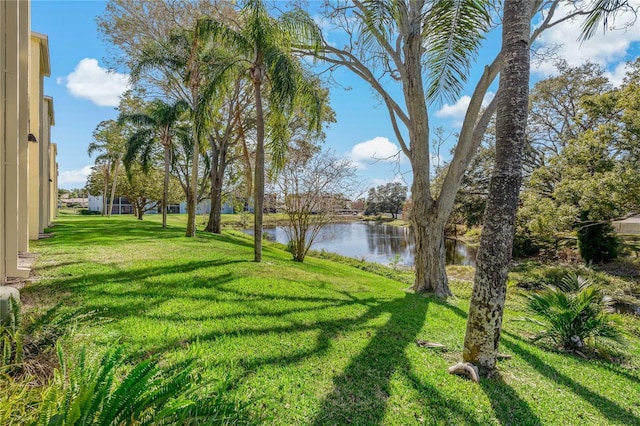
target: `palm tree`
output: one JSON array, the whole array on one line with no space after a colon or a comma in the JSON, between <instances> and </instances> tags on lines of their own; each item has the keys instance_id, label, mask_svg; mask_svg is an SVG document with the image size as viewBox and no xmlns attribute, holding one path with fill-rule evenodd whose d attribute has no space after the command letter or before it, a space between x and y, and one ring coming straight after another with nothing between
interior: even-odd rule
<instances>
[{"instance_id":1,"label":"palm tree","mask_svg":"<svg viewBox=\"0 0 640 426\"><path fill-rule=\"evenodd\" d=\"M525 134L527 122L530 61L529 43L531 6L529 2L505 0L502 35L502 49L506 59L501 71L496 120L496 159L491 178L474 281L474 289L470 306L463 356L464 361L471 362L480 368L480 374L490 375L495 368L506 290L506 280L512 249L518 198L522 177L522 155L526 139Z\"/></svg>"},{"instance_id":2,"label":"palm tree","mask_svg":"<svg viewBox=\"0 0 640 426\"><path fill-rule=\"evenodd\" d=\"M104 169L103 215L111 216L117 184L117 178L120 164L122 160L124 152L124 140L116 121L112 120L107 120L98 124L93 134L93 140L88 147L87 153L90 157L95 153L100 153L96 158L96 164L101 163ZM113 182L111 182L111 192L109 204L107 206L107 194L111 177L113 177Z\"/></svg>"},{"instance_id":3,"label":"palm tree","mask_svg":"<svg viewBox=\"0 0 640 426\"><path fill-rule=\"evenodd\" d=\"M187 103L180 100L171 105L157 98L148 105L147 113L129 114L121 114L118 119L119 124L130 123L140 128L128 138L126 145L126 153L124 157L124 164L128 171L135 158L139 157L144 171L148 171L155 145L159 141L163 148L164 170L163 198L161 202L162 216L162 227L166 229L167 217L167 206L173 146L173 141L175 134L174 127L183 112L188 109Z\"/></svg>"},{"instance_id":4,"label":"palm tree","mask_svg":"<svg viewBox=\"0 0 640 426\"><path fill-rule=\"evenodd\" d=\"M217 57L218 77L222 82L228 74L248 76L253 86L256 120L256 146L254 170L254 260L260 263L262 256L262 232L265 179L265 124L268 118L270 126L269 148L273 164L280 167L284 162L288 137L287 124L287 117L297 105L303 105L310 126L320 130L323 104L317 84L302 70L299 60L292 55L292 48L295 43L317 44L319 40L314 24L295 13L284 13L278 19L272 18L261 0L248 0L240 11L241 21L241 28L236 28L214 19L199 20L199 32L229 49L230 57ZM265 113L265 102L268 106L268 114Z\"/></svg>"},{"instance_id":5,"label":"palm tree","mask_svg":"<svg viewBox=\"0 0 640 426\"><path fill-rule=\"evenodd\" d=\"M156 69L164 73L169 81L174 84L173 90L178 92L180 99L188 105L191 113L193 144L190 178L187 184L187 211L188 215L186 237L195 237L196 229L196 214L199 167L199 158L202 144L200 143L206 132L207 121L206 106L201 103L208 101L200 95L208 76L207 66L208 48L207 43L197 36L196 31L178 27L167 39L149 44L133 66L131 74L133 81L138 80L144 71Z\"/></svg>"},{"instance_id":6,"label":"palm tree","mask_svg":"<svg viewBox=\"0 0 640 426\"><path fill-rule=\"evenodd\" d=\"M476 365L482 374L490 375L495 371L506 292L506 282L512 251L515 223L522 177L522 161L528 112L529 90L530 54L529 49L530 37L531 3L515 0L505 0L502 35L502 49L505 59L500 78L500 87L497 98L496 133L496 156L487 199L473 288L463 349L463 359ZM617 13L626 2L617 0L598 0L590 11L583 27L583 38L589 38L601 20L607 23L607 18Z\"/></svg>"}]
</instances>

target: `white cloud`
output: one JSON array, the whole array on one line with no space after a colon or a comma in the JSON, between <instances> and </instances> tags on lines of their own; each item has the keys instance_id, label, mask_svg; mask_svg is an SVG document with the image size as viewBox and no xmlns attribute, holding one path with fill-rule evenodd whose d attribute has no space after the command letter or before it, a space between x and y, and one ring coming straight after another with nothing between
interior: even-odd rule
<instances>
[{"instance_id":1,"label":"white cloud","mask_svg":"<svg viewBox=\"0 0 640 426\"><path fill-rule=\"evenodd\" d=\"M58 180L59 186L76 187L82 187L86 184L86 180L91 171L92 166L85 166L78 170L62 170L59 172L59 176Z\"/></svg>"},{"instance_id":2,"label":"white cloud","mask_svg":"<svg viewBox=\"0 0 640 426\"><path fill-rule=\"evenodd\" d=\"M627 70L626 63L622 62L615 67L613 71L604 73L605 75L614 86L619 87L623 83L623 79L625 78Z\"/></svg>"},{"instance_id":3,"label":"white cloud","mask_svg":"<svg viewBox=\"0 0 640 426\"><path fill-rule=\"evenodd\" d=\"M561 58L565 59L570 66L577 66L588 60L606 67L624 59L632 43L640 41L640 23L632 11L618 14L605 33L600 26L591 39L582 42L578 40L584 17L566 21L543 32L535 44L543 48L551 48L558 47L556 54ZM532 71L544 75L550 75L555 73L555 67L551 61L545 61L533 65ZM561 2L554 16L564 16L571 11L571 2ZM640 0L630 0L630 5L635 8L640 7ZM634 23L631 27L627 27L630 23Z\"/></svg>"},{"instance_id":4,"label":"white cloud","mask_svg":"<svg viewBox=\"0 0 640 426\"><path fill-rule=\"evenodd\" d=\"M99 66L97 60L92 58L84 58L78 63L73 72L66 77L66 86L69 91L74 97L87 99L99 106L117 107L119 103L119 97L130 88L129 75L109 71Z\"/></svg>"},{"instance_id":5,"label":"white cloud","mask_svg":"<svg viewBox=\"0 0 640 426\"><path fill-rule=\"evenodd\" d=\"M440 118L452 118L459 122L463 118L470 103L471 97L467 95L463 95L454 105L444 104L442 108L435 113L436 116Z\"/></svg>"},{"instance_id":6,"label":"white cloud","mask_svg":"<svg viewBox=\"0 0 640 426\"><path fill-rule=\"evenodd\" d=\"M392 142L387 138L378 136L372 139L355 145L350 152L348 156L359 169L366 169L368 163L379 162L394 162L398 161L400 153L400 147Z\"/></svg>"},{"instance_id":7,"label":"white cloud","mask_svg":"<svg viewBox=\"0 0 640 426\"><path fill-rule=\"evenodd\" d=\"M450 119L453 121L453 125L457 127L461 126L465 115L471 100L471 96L463 95L454 105L444 104L442 108L435 113L435 116L439 118ZM484 107L488 105L495 95L493 92L487 92L483 100L482 105Z\"/></svg>"},{"instance_id":8,"label":"white cloud","mask_svg":"<svg viewBox=\"0 0 640 426\"><path fill-rule=\"evenodd\" d=\"M405 186L409 186L401 174L395 174L392 179L374 178L370 179L368 183L368 188L381 186L390 183L400 183Z\"/></svg>"}]
</instances>

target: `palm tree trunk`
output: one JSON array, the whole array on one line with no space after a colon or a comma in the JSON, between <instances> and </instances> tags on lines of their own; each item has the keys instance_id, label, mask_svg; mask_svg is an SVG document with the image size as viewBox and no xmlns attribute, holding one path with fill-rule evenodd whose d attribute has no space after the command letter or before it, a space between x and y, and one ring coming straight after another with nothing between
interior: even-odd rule
<instances>
[{"instance_id":1,"label":"palm tree trunk","mask_svg":"<svg viewBox=\"0 0 640 426\"><path fill-rule=\"evenodd\" d=\"M482 375L491 375L495 370L505 297L508 268L511 257L520 186L522 179L522 160L528 109L528 93L530 62L529 42L531 1L505 0L504 7L502 50L504 54L504 64L500 75L496 125L496 160L491 179L479 249L477 257L477 264L463 350L463 360L477 365Z\"/></svg>"},{"instance_id":2,"label":"palm tree trunk","mask_svg":"<svg viewBox=\"0 0 640 426\"><path fill-rule=\"evenodd\" d=\"M108 199L107 192L108 194L109 181L110 161L107 161L107 163L104 167L104 185L102 205L103 209L102 210L102 215L105 216L107 215Z\"/></svg>"},{"instance_id":3,"label":"palm tree trunk","mask_svg":"<svg viewBox=\"0 0 640 426\"><path fill-rule=\"evenodd\" d=\"M111 189L109 212L108 216L110 217L113 210L113 204L115 196L117 183L117 179L119 167L119 162L117 159L114 165L113 182ZM122 213L119 210L118 214Z\"/></svg>"},{"instance_id":4,"label":"palm tree trunk","mask_svg":"<svg viewBox=\"0 0 640 426\"><path fill-rule=\"evenodd\" d=\"M265 162L264 139L264 117L261 92L261 84L258 80L254 82L256 109L256 140L257 144L256 149L254 185L254 262L261 262L262 256L262 235L264 194L265 178Z\"/></svg>"},{"instance_id":5,"label":"palm tree trunk","mask_svg":"<svg viewBox=\"0 0 640 426\"><path fill-rule=\"evenodd\" d=\"M196 130L194 137L193 146L192 170L190 178L189 191L187 203L187 224L186 237L196 237L196 219L197 197L198 173L199 147L198 135Z\"/></svg>"},{"instance_id":6,"label":"palm tree trunk","mask_svg":"<svg viewBox=\"0 0 640 426\"><path fill-rule=\"evenodd\" d=\"M161 203L162 215L162 228L165 229L167 224L167 211L168 195L170 175L170 161L171 163L170 154L170 150L169 146L165 144L164 149L164 176L163 191L163 195Z\"/></svg>"}]
</instances>

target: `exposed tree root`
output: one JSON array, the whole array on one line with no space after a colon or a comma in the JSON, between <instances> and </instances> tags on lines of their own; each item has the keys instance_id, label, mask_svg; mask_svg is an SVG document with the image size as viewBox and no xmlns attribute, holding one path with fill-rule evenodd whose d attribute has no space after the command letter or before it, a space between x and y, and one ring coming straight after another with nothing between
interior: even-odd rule
<instances>
[{"instance_id":1,"label":"exposed tree root","mask_svg":"<svg viewBox=\"0 0 640 426\"><path fill-rule=\"evenodd\" d=\"M479 375L478 368L473 364L469 362L464 363L459 363L453 366L449 367L448 372L451 374L461 375L466 376L470 380L476 383L479 383Z\"/></svg>"}]
</instances>

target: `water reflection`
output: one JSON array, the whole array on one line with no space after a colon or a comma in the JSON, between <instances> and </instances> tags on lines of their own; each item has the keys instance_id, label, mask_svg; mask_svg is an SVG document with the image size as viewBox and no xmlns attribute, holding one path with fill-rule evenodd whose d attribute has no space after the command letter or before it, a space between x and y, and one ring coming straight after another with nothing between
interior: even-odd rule
<instances>
[{"instance_id":1,"label":"water reflection","mask_svg":"<svg viewBox=\"0 0 640 426\"><path fill-rule=\"evenodd\" d=\"M311 248L315 250L323 250L368 261L386 264L395 262L409 266L413 265L413 237L409 228L393 226L371 222L352 222L326 225L322 230ZM454 240L446 240L446 252L447 264L475 265L476 249ZM263 228L269 239L285 244L289 241L283 227L274 228Z\"/></svg>"}]
</instances>

